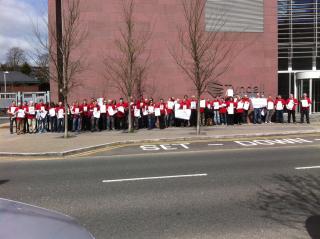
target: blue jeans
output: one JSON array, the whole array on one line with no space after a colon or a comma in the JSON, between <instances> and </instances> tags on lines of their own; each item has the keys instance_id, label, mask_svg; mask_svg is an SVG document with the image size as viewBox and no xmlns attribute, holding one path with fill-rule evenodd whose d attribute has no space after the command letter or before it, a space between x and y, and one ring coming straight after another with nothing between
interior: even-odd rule
<instances>
[{"instance_id":1,"label":"blue jeans","mask_svg":"<svg viewBox=\"0 0 320 239\"><path fill-rule=\"evenodd\" d=\"M64 118L59 118L57 121L57 132L63 132L64 130Z\"/></svg>"},{"instance_id":2,"label":"blue jeans","mask_svg":"<svg viewBox=\"0 0 320 239\"><path fill-rule=\"evenodd\" d=\"M38 118L37 125L38 130L39 134L41 131L41 133L45 132L46 126L45 127L46 122L46 118L40 118L39 120Z\"/></svg>"},{"instance_id":3,"label":"blue jeans","mask_svg":"<svg viewBox=\"0 0 320 239\"><path fill-rule=\"evenodd\" d=\"M221 123L220 118L220 114L218 110L214 110L213 113L213 121L216 125L220 125Z\"/></svg>"},{"instance_id":4,"label":"blue jeans","mask_svg":"<svg viewBox=\"0 0 320 239\"><path fill-rule=\"evenodd\" d=\"M283 110L276 110L276 122L279 123L283 123L284 122L283 115Z\"/></svg>"},{"instance_id":5,"label":"blue jeans","mask_svg":"<svg viewBox=\"0 0 320 239\"><path fill-rule=\"evenodd\" d=\"M254 124L259 123L260 125L261 121L261 108L255 108L254 111Z\"/></svg>"},{"instance_id":6,"label":"blue jeans","mask_svg":"<svg viewBox=\"0 0 320 239\"><path fill-rule=\"evenodd\" d=\"M226 113L222 113L221 115L220 113L220 123L225 125L227 122L227 118Z\"/></svg>"},{"instance_id":7,"label":"blue jeans","mask_svg":"<svg viewBox=\"0 0 320 239\"><path fill-rule=\"evenodd\" d=\"M78 131L78 133L81 129L81 118L79 117L75 118L73 118L73 122L72 131Z\"/></svg>"},{"instance_id":8,"label":"blue jeans","mask_svg":"<svg viewBox=\"0 0 320 239\"><path fill-rule=\"evenodd\" d=\"M154 114L150 114L149 116L148 114L148 129L153 129L155 126L155 115Z\"/></svg>"}]
</instances>

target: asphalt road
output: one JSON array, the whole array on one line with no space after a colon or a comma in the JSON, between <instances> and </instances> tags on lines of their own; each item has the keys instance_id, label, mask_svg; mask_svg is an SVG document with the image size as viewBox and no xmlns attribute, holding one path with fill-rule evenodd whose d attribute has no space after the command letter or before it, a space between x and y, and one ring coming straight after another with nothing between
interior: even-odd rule
<instances>
[{"instance_id":1,"label":"asphalt road","mask_svg":"<svg viewBox=\"0 0 320 239\"><path fill-rule=\"evenodd\" d=\"M116 238L142 239L147 238L180 238L184 239L199 238L311 238L312 234L319 233L320 197L320 167L297 169L301 167L320 166L320 144L299 144L287 146L277 147L272 145L264 147L237 147L224 150L205 150L197 152L187 151L168 152L156 154L152 151L146 151L139 155L117 156L102 155L62 160L36 161L22 161L0 162L0 197L21 201L48 208L73 216L99 239Z\"/></svg>"}]
</instances>

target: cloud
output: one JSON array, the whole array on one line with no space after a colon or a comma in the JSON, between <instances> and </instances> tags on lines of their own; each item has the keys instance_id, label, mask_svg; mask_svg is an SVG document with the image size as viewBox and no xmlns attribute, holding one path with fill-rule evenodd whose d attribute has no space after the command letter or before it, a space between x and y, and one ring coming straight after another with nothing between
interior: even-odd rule
<instances>
[{"instance_id":1,"label":"cloud","mask_svg":"<svg viewBox=\"0 0 320 239\"><path fill-rule=\"evenodd\" d=\"M0 0L0 62L3 63L5 62L6 52L12 47L18 46L28 52L37 47L37 43L34 38L33 31L33 24L41 19L47 15L45 4L42 0Z\"/></svg>"}]
</instances>

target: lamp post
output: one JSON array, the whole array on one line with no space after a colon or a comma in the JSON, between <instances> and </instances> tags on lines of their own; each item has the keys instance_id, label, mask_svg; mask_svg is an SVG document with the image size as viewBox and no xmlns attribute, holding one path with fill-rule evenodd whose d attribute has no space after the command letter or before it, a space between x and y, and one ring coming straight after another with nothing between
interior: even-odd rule
<instances>
[{"instance_id":1,"label":"lamp post","mask_svg":"<svg viewBox=\"0 0 320 239\"><path fill-rule=\"evenodd\" d=\"M7 71L5 71L4 74L4 92L7 93L6 80L6 75L10 73Z\"/></svg>"}]
</instances>

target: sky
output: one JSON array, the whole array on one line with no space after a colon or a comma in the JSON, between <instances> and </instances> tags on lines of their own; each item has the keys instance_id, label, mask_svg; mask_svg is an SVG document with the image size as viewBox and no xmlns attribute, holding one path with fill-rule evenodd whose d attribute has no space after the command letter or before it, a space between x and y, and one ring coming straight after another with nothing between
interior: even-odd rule
<instances>
[{"instance_id":1,"label":"sky","mask_svg":"<svg viewBox=\"0 0 320 239\"><path fill-rule=\"evenodd\" d=\"M35 47L39 47L33 33L33 28L34 24L43 23L43 17L47 17L47 0L0 0L0 63L5 63L7 50L13 47L19 47L23 49L30 54Z\"/></svg>"}]
</instances>

